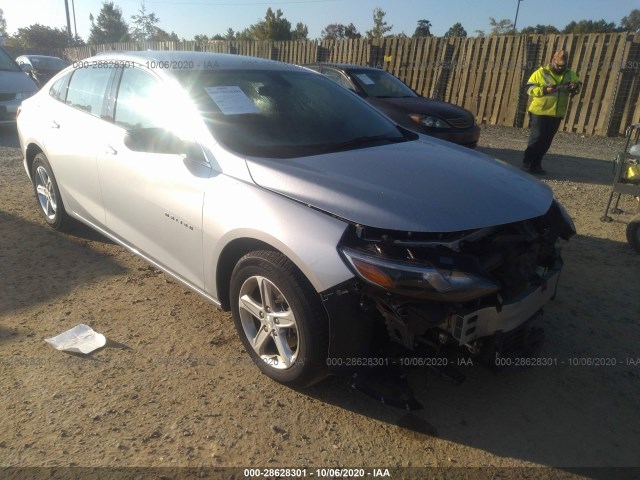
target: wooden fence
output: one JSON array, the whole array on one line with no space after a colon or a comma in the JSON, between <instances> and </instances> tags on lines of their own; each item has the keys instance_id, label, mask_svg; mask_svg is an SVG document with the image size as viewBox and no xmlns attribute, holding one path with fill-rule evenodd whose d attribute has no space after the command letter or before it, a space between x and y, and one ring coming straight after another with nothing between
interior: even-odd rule
<instances>
[{"instance_id":1,"label":"wooden fence","mask_svg":"<svg viewBox=\"0 0 640 480\"><path fill-rule=\"evenodd\" d=\"M473 112L480 123L519 127L528 126L526 82L533 71L549 60L554 51L562 48L570 52L570 68L576 71L583 82L582 93L571 101L568 113L561 126L562 131L592 135L613 136L622 134L629 124L640 122L640 33L599 33L598 34L491 36L480 38L387 38L372 40L363 39L335 41L258 41L254 42L216 41L205 44L193 42L155 42L106 44L65 49L61 54L71 61L83 59L100 52L115 50L166 50L203 51L255 56L299 64L315 62L339 62L380 67L394 74L423 96L440 99L460 105Z\"/></svg>"}]
</instances>

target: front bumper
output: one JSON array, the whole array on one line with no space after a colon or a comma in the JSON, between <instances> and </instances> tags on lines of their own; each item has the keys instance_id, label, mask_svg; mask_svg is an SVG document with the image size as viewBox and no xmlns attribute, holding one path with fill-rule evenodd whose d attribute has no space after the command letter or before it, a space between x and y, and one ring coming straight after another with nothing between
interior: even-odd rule
<instances>
[{"instance_id":1,"label":"front bumper","mask_svg":"<svg viewBox=\"0 0 640 480\"><path fill-rule=\"evenodd\" d=\"M545 275L541 276L544 281L541 285L531 287L517 297L500 306L491 306L471 311L462 311L450 316L445 324L440 327L450 333L461 345L468 344L480 338L490 336L500 332L506 333L517 328L533 316L549 301L555 296L562 266L562 262L558 260L555 266Z\"/></svg>"},{"instance_id":2,"label":"front bumper","mask_svg":"<svg viewBox=\"0 0 640 480\"><path fill-rule=\"evenodd\" d=\"M478 125L474 125L468 128L460 129L453 128L451 129L431 129L425 127L423 132L421 132L433 137L437 138L470 148L475 148L479 141L480 133L480 129Z\"/></svg>"}]
</instances>

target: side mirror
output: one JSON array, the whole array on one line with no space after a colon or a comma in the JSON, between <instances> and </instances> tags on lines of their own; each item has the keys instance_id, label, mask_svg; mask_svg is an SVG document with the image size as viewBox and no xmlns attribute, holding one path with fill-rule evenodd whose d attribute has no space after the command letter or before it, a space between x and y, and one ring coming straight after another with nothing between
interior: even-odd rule
<instances>
[{"instance_id":1,"label":"side mirror","mask_svg":"<svg viewBox=\"0 0 640 480\"><path fill-rule=\"evenodd\" d=\"M30 74L32 71L33 70L31 65L30 64L22 63L19 65L22 71L27 74Z\"/></svg>"},{"instance_id":2,"label":"side mirror","mask_svg":"<svg viewBox=\"0 0 640 480\"><path fill-rule=\"evenodd\" d=\"M200 161L205 161L202 150L196 143L184 141L173 133L165 129L159 128L130 129L125 135L124 143L130 150L138 152L165 154L170 154L185 155L189 158Z\"/></svg>"},{"instance_id":3,"label":"side mirror","mask_svg":"<svg viewBox=\"0 0 640 480\"><path fill-rule=\"evenodd\" d=\"M186 153L187 148L184 142L174 134L164 129L158 128L144 128L142 129L134 129L130 130L125 134L124 143L130 150L140 152L166 154L179 154Z\"/></svg>"}]
</instances>

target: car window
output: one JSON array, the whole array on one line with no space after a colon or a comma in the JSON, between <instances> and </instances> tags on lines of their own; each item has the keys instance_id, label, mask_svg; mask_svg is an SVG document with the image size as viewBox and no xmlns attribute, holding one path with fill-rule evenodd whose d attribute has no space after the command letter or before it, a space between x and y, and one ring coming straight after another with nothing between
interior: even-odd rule
<instances>
[{"instance_id":1,"label":"car window","mask_svg":"<svg viewBox=\"0 0 640 480\"><path fill-rule=\"evenodd\" d=\"M159 88L159 81L149 73L137 68L125 68L123 72L118 91L115 110L114 120L117 125L127 129L161 127L162 120L157 111L163 100L156 93Z\"/></svg>"},{"instance_id":2,"label":"car window","mask_svg":"<svg viewBox=\"0 0 640 480\"><path fill-rule=\"evenodd\" d=\"M67 90L66 87L66 83L68 79L69 74L63 76L54 82L49 91L50 96L58 101L65 102Z\"/></svg>"},{"instance_id":3,"label":"car window","mask_svg":"<svg viewBox=\"0 0 640 480\"><path fill-rule=\"evenodd\" d=\"M326 68L322 70L322 74L333 80L345 88L352 90L354 90L353 86L343 74L336 70Z\"/></svg>"},{"instance_id":4,"label":"car window","mask_svg":"<svg viewBox=\"0 0 640 480\"><path fill-rule=\"evenodd\" d=\"M100 117L102 111L106 89L113 69L105 68L90 68L80 68L74 71L70 81L66 98L66 104L95 116Z\"/></svg>"},{"instance_id":5,"label":"car window","mask_svg":"<svg viewBox=\"0 0 640 480\"><path fill-rule=\"evenodd\" d=\"M391 98L414 97L417 95L412 90L401 81L389 73L382 70L353 70L349 72L351 77L368 96L380 98Z\"/></svg>"},{"instance_id":6,"label":"car window","mask_svg":"<svg viewBox=\"0 0 640 480\"><path fill-rule=\"evenodd\" d=\"M382 144L407 140L396 127L377 111L345 89L322 75L293 71L230 70L178 73L178 78L187 88L213 134L222 144L241 154L269 157L289 157L311 155L369 146L373 143Z\"/></svg>"},{"instance_id":7,"label":"car window","mask_svg":"<svg viewBox=\"0 0 640 480\"><path fill-rule=\"evenodd\" d=\"M0 71L22 71L13 60L4 50L0 48Z\"/></svg>"}]
</instances>

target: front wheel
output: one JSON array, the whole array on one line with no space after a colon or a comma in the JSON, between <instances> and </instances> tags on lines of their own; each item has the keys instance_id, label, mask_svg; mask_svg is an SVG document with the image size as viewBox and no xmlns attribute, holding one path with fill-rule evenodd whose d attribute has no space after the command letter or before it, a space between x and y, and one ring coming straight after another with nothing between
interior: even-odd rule
<instances>
[{"instance_id":1,"label":"front wheel","mask_svg":"<svg viewBox=\"0 0 640 480\"><path fill-rule=\"evenodd\" d=\"M57 183L50 165L46 157L43 153L38 153L35 157L32 167L32 178L34 191L39 207L40 212L43 216L48 225L57 230L65 230L70 226L71 218L67 215L62 201Z\"/></svg>"},{"instance_id":2,"label":"front wheel","mask_svg":"<svg viewBox=\"0 0 640 480\"><path fill-rule=\"evenodd\" d=\"M249 253L241 258L235 267L231 279L231 306L235 326L247 351L260 370L272 379L291 386L302 387L318 382L326 376L326 363L328 344L328 322L318 294L292 262L279 252L264 250Z\"/></svg>"},{"instance_id":3,"label":"front wheel","mask_svg":"<svg viewBox=\"0 0 640 480\"><path fill-rule=\"evenodd\" d=\"M640 253L640 216L636 216L627 226L626 233L627 240L630 245L634 248L637 253Z\"/></svg>"}]
</instances>

